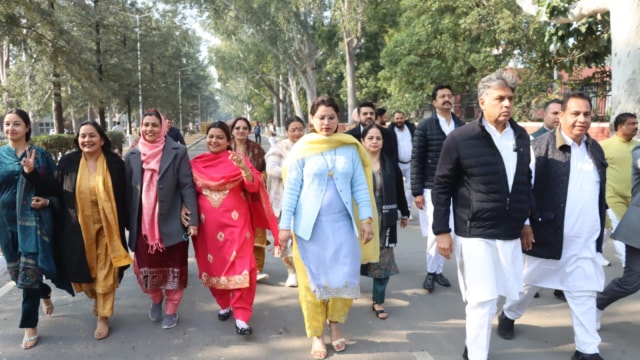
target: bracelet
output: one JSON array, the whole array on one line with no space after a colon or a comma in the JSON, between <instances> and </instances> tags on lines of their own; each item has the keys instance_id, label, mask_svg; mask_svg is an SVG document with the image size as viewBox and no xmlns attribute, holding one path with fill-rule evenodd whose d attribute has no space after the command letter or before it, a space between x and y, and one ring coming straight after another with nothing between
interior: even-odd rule
<instances>
[{"instance_id":1,"label":"bracelet","mask_svg":"<svg viewBox=\"0 0 640 360\"><path fill-rule=\"evenodd\" d=\"M360 220L360 223L363 224L372 224L372 219L370 218L364 220Z\"/></svg>"},{"instance_id":2,"label":"bracelet","mask_svg":"<svg viewBox=\"0 0 640 360\"><path fill-rule=\"evenodd\" d=\"M242 173L242 177L246 177L245 178L249 176L251 173L250 169L249 171L245 172L246 171L241 171Z\"/></svg>"}]
</instances>

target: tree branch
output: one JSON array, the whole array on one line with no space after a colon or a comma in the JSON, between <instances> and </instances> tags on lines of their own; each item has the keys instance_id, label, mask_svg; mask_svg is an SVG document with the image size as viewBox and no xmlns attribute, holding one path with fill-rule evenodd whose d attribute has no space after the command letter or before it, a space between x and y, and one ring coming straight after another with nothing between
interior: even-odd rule
<instances>
[{"instance_id":1,"label":"tree branch","mask_svg":"<svg viewBox=\"0 0 640 360\"><path fill-rule=\"evenodd\" d=\"M563 24L577 22L587 17L608 12L611 1L603 0L581 0L571 5L566 17L559 17L551 19L547 18L546 14L540 11L541 9L537 4L536 0L516 0L516 2L522 9L527 14L535 16L540 16L540 21L547 21L556 24Z\"/></svg>"}]
</instances>

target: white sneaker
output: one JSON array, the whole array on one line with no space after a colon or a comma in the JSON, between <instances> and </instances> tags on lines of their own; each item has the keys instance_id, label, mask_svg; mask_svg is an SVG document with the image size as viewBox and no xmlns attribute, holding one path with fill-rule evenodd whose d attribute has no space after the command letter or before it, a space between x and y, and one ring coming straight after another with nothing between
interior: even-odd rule
<instances>
[{"instance_id":1,"label":"white sneaker","mask_svg":"<svg viewBox=\"0 0 640 360\"><path fill-rule=\"evenodd\" d=\"M269 278L269 274L262 272L258 272L257 276L257 280L258 282L264 280L268 280Z\"/></svg>"},{"instance_id":2,"label":"white sneaker","mask_svg":"<svg viewBox=\"0 0 640 360\"><path fill-rule=\"evenodd\" d=\"M596 256L597 260L601 266L610 266L611 264L603 255L602 253L598 252L597 251Z\"/></svg>"},{"instance_id":3,"label":"white sneaker","mask_svg":"<svg viewBox=\"0 0 640 360\"><path fill-rule=\"evenodd\" d=\"M297 275L295 274L289 274L285 283L285 286L288 287L297 287L298 285L297 279Z\"/></svg>"},{"instance_id":4,"label":"white sneaker","mask_svg":"<svg viewBox=\"0 0 640 360\"><path fill-rule=\"evenodd\" d=\"M599 330L600 330L601 326L601 319L603 311L598 309L596 309L596 329Z\"/></svg>"}]
</instances>

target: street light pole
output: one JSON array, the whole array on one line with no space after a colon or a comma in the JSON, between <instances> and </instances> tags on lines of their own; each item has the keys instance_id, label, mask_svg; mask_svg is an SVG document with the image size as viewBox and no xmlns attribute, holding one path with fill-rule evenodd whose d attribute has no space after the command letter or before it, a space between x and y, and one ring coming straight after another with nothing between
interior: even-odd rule
<instances>
[{"instance_id":1,"label":"street light pole","mask_svg":"<svg viewBox=\"0 0 640 360\"><path fill-rule=\"evenodd\" d=\"M196 67L196 65L192 65L178 70L179 86L179 121L180 131L183 131L182 110L182 106L181 85L181 71Z\"/></svg>"},{"instance_id":2,"label":"street light pole","mask_svg":"<svg viewBox=\"0 0 640 360\"><path fill-rule=\"evenodd\" d=\"M148 13L141 15L136 14L136 15L120 11L114 10L117 12L126 15L131 16L136 18L137 47L138 76L139 84L139 107L140 117L139 121L141 122L144 113L143 106L142 85L141 72L141 54L140 31L140 18L143 17L153 15L153 13ZM128 125L130 134L131 132L131 122L129 118L129 123Z\"/></svg>"}]
</instances>

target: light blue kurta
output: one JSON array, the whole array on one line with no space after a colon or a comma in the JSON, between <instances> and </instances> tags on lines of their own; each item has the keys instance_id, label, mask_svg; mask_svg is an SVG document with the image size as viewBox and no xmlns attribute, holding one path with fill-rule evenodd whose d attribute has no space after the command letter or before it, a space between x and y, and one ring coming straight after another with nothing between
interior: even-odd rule
<instances>
[{"instance_id":1,"label":"light blue kurta","mask_svg":"<svg viewBox=\"0 0 640 360\"><path fill-rule=\"evenodd\" d=\"M329 178L318 214L309 239L303 239L296 233L297 243L301 258L305 266L312 290L316 295L318 299L341 298L349 298L354 299L360 297L360 289L359 284L361 251L358 237L352 231L352 221L348 211L342 201L335 183L332 178Z\"/></svg>"}]
</instances>

